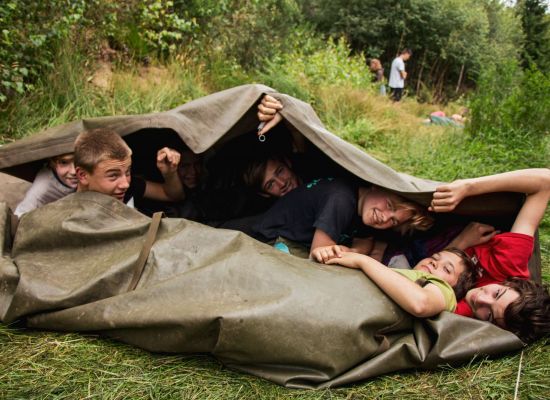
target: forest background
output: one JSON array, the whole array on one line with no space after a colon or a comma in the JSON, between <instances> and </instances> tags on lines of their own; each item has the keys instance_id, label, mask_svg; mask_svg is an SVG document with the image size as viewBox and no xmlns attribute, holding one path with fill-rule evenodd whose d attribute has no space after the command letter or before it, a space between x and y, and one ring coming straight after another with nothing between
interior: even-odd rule
<instances>
[{"instance_id":1,"label":"forest background","mask_svg":"<svg viewBox=\"0 0 550 400\"><path fill-rule=\"evenodd\" d=\"M0 3L0 145L62 123L86 117L154 112L166 110L207 94L245 83L260 82L310 103L330 130L398 170L422 177L446 181L528 167L548 167L550 158L550 18L547 1L531 0L508 2L493 0L186 0L163 1L51 0L46 2L7 0ZM520 398L544 398L550 392L548 340L542 340L522 351L495 360L480 358L458 368L444 367L431 372L414 371L385 376L347 388L314 392L289 390L226 369L210 357L153 355L121 344L88 336L36 332L0 326L0 398L306 398L513 398L519 370L521 379L517 388ZM380 57L388 75L391 61L405 46L413 49L414 55L408 63L407 97L398 105L379 95L366 61ZM424 125L421 120L440 108L451 114L465 105L471 110L465 129ZM540 230L544 282L550 282L550 218L546 215Z\"/></svg>"}]
</instances>

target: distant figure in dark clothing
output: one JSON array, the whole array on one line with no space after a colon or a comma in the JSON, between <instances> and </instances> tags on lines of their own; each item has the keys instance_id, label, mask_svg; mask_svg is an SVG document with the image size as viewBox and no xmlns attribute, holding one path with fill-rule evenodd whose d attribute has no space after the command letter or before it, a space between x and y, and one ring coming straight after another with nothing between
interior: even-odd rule
<instances>
[{"instance_id":1,"label":"distant figure in dark clothing","mask_svg":"<svg viewBox=\"0 0 550 400\"><path fill-rule=\"evenodd\" d=\"M374 74L374 78L373 81L379 84L379 94L385 96L386 94L386 90L384 82L384 70L381 63L379 59L374 58L370 60L369 67L370 71Z\"/></svg>"}]
</instances>

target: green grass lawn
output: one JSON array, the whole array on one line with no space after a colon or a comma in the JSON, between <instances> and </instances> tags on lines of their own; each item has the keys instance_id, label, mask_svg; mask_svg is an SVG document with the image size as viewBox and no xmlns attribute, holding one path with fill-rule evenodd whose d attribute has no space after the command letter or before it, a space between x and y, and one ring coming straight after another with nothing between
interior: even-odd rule
<instances>
[{"instance_id":1,"label":"green grass lawn","mask_svg":"<svg viewBox=\"0 0 550 400\"><path fill-rule=\"evenodd\" d=\"M542 340L524 349L522 353L507 354L495 359L479 358L459 367L444 366L432 371L407 371L391 374L343 388L318 391L289 390L258 378L229 370L208 355L181 356L152 354L127 345L89 335L52 333L1 326L0 331L0 399L151 399L333 399L368 399L377 398L400 399L513 399L522 354L518 399L548 399L550 391L550 354L547 340ZM395 169L422 177L440 180L451 180L457 177L468 177L526 167L547 166L550 152L547 140L534 146L519 143L487 142L473 139L461 129L422 126L421 119L430 109L410 101L397 105L374 97L368 93L355 92L348 95L344 90L325 90L316 107L329 129L361 147ZM81 82L71 82L72 88L35 96L23 101L0 122L15 138L42 128L85 116L146 112L164 110L209 92L210 88L196 84L190 78L170 69L164 72L162 83L154 85L145 78L133 84L129 83L134 76L130 71L115 73L111 89L103 94ZM548 213L540 228L544 280L550 283L550 218ZM16 127L14 121L23 121Z\"/></svg>"}]
</instances>

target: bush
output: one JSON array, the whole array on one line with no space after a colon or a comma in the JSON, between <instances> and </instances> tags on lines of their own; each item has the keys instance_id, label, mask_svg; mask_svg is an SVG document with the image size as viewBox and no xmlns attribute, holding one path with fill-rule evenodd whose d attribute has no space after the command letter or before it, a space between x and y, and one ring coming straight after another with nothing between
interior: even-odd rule
<instances>
[{"instance_id":1,"label":"bush","mask_svg":"<svg viewBox=\"0 0 550 400\"><path fill-rule=\"evenodd\" d=\"M471 115L471 121L467 131L473 136L515 142L514 137L520 136L525 137L528 141L542 138L548 135L550 123L550 95L550 76L539 71L534 67L523 72L515 61L511 61L486 70L481 76L476 93L470 101Z\"/></svg>"},{"instance_id":2,"label":"bush","mask_svg":"<svg viewBox=\"0 0 550 400\"><path fill-rule=\"evenodd\" d=\"M330 39L326 42L312 44L309 48L297 45L294 50L283 55L277 60L267 65L265 77L266 83L280 90L284 89L290 94L312 103L319 97L319 88L334 86L339 86L348 89L372 89L371 74L366 65L363 55L350 55L350 49L344 38L336 42Z\"/></svg>"},{"instance_id":3,"label":"bush","mask_svg":"<svg viewBox=\"0 0 550 400\"><path fill-rule=\"evenodd\" d=\"M72 27L76 25L82 20L86 5L84 0L74 0L70 1L56 0L45 2L29 0L3 2L0 6L0 24L1 28L0 37L0 104L17 94L20 95L33 89L34 82L46 71L53 67L54 57L60 44L71 33Z\"/></svg>"}]
</instances>

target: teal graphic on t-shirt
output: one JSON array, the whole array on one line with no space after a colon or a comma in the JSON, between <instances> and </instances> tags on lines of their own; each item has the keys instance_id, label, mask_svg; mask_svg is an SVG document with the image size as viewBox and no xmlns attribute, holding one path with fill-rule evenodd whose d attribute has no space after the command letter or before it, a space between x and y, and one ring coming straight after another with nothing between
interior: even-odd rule
<instances>
[{"instance_id":1,"label":"teal graphic on t-shirt","mask_svg":"<svg viewBox=\"0 0 550 400\"><path fill-rule=\"evenodd\" d=\"M307 189L310 189L316 185L323 180L323 178L317 178L319 179L315 179L310 182L306 184ZM332 177L326 177L328 178L324 178L328 181L331 181L335 179Z\"/></svg>"}]
</instances>

